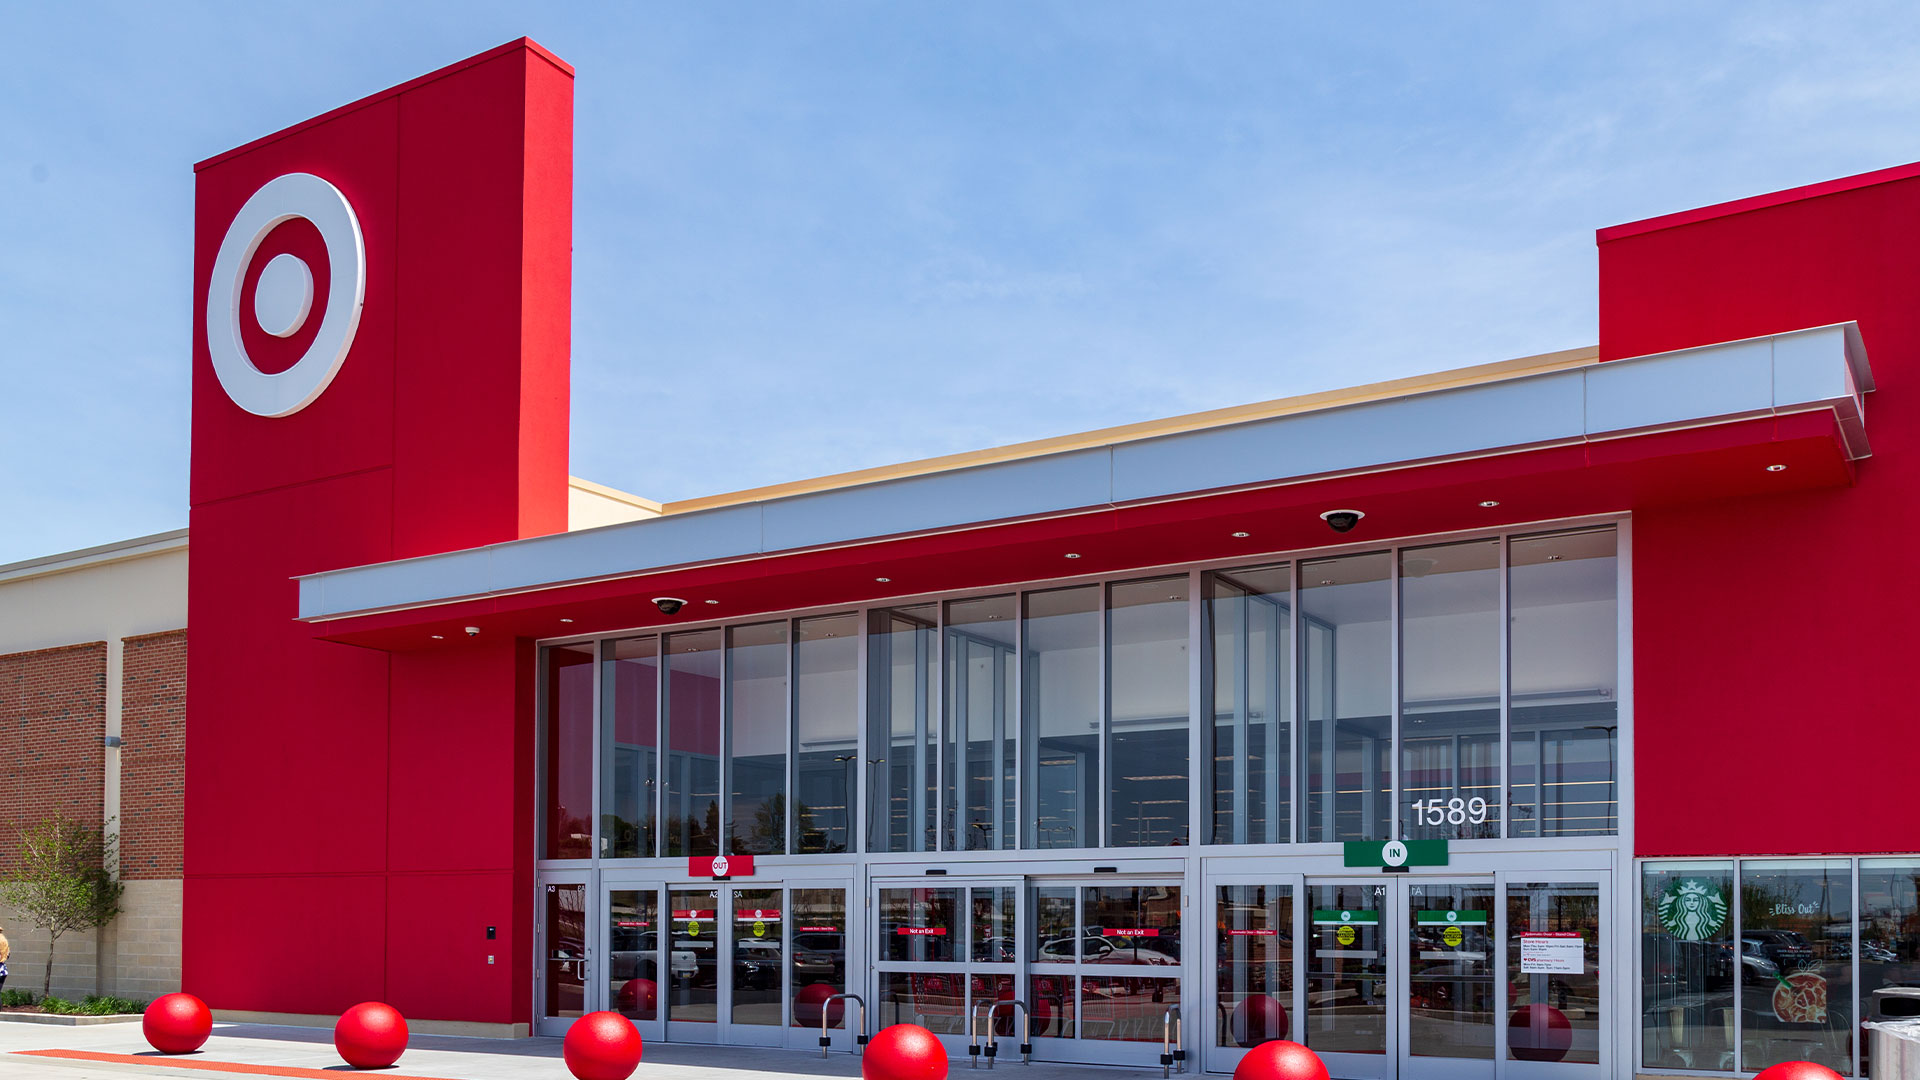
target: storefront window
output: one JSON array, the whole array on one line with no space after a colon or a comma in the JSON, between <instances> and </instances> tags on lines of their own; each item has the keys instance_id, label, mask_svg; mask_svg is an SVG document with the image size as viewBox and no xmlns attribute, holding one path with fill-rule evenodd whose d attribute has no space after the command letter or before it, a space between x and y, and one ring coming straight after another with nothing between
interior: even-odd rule
<instances>
[{"instance_id":1,"label":"storefront window","mask_svg":"<svg viewBox=\"0 0 1920 1080\"><path fill-rule=\"evenodd\" d=\"M606 643L602 691L601 757L602 781L601 848L604 858L634 858L656 854L655 817L660 659L658 637L650 636Z\"/></svg>"},{"instance_id":2,"label":"storefront window","mask_svg":"<svg viewBox=\"0 0 1920 1080\"><path fill-rule=\"evenodd\" d=\"M1740 931L1742 1034L1741 1070L1754 1072L1790 1059L1812 1061L1844 1074L1851 1074L1852 1040L1852 947L1853 927L1850 860L1743 860L1740 865L1741 908Z\"/></svg>"},{"instance_id":3,"label":"storefront window","mask_svg":"<svg viewBox=\"0 0 1920 1080\"><path fill-rule=\"evenodd\" d=\"M1733 863L1722 861L1646 863L1643 867L1641 993L1643 1063L1646 1067L1718 1071L1734 1069L1734 954Z\"/></svg>"},{"instance_id":4,"label":"storefront window","mask_svg":"<svg viewBox=\"0 0 1920 1080\"><path fill-rule=\"evenodd\" d=\"M1015 907L1017 890L1009 886L995 887L974 887L970 889L971 929L971 958L976 963L1013 963L1018 959L1015 941L1016 914Z\"/></svg>"},{"instance_id":5,"label":"storefront window","mask_svg":"<svg viewBox=\"0 0 1920 1080\"><path fill-rule=\"evenodd\" d=\"M936 636L934 604L871 612L868 642L868 718L869 850L881 852L928 851L934 847L933 822L936 794L937 748L935 734L937 721Z\"/></svg>"},{"instance_id":6,"label":"storefront window","mask_svg":"<svg viewBox=\"0 0 1920 1080\"><path fill-rule=\"evenodd\" d=\"M1213 793L1208 840L1212 843L1276 843L1291 840L1292 648L1291 565L1240 569L1209 575L1206 615L1212 673L1206 714L1212 716L1210 766Z\"/></svg>"},{"instance_id":7,"label":"storefront window","mask_svg":"<svg viewBox=\"0 0 1920 1080\"><path fill-rule=\"evenodd\" d=\"M1017 786L1016 758L1019 721L1016 692L1017 668L1017 599L1011 595L949 602L947 609L945 682L947 707L947 756L949 776L945 791L947 812L943 846L951 851L1014 848L1018 838L1016 808Z\"/></svg>"},{"instance_id":8,"label":"storefront window","mask_svg":"<svg viewBox=\"0 0 1920 1080\"><path fill-rule=\"evenodd\" d=\"M1301 575L1305 744L1303 755L1306 842L1391 839L1392 779L1391 556L1386 553L1371 553L1302 563Z\"/></svg>"},{"instance_id":9,"label":"storefront window","mask_svg":"<svg viewBox=\"0 0 1920 1080\"><path fill-rule=\"evenodd\" d=\"M1901 998L1898 1012L1888 1009L1885 999L1876 1006L1876 992L1884 988L1920 986L1920 859L1862 859L1860 865L1859 985L1863 1019L1900 1015L1914 1004L1910 998ZM1869 1038L1862 1045L1862 1075L1873 1075L1868 1053L1872 1042Z\"/></svg>"},{"instance_id":10,"label":"storefront window","mask_svg":"<svg viewBox=\"0 0 1920 1080\"><path fill-rule=\"evenodd\" d=\"M1188 577L1181 576L1111 585L1107 637L1108 709L1108 776L1107 847L1182 846L1189 842L1188 804L1189 628Z\"/></svg>"},{"instance_id":11,"label":"storefront window","mask_svg":"<svg viewBox=\"0 0 1920 1080\"><path fill-rule=\"evenodd\" d=\"M858 713L858 617L848 614L798 621L794 657L795 759L794 850L801 853L844 852L851 849L853 823L857 821Z\"/></svg>"},{"instance_id":12,"label":"storefront window","mask_svg":"<svg viewBox=\"0 0 1920 1080\"><path fill-rule=\"evenodd\" d=\"M665 713L667 717L664 818L667 857L719 855L720 797L722 633L718 629L668 636Z\"/></svg>"},{"instance_id":13,"label":"storefront window","mask_svg":"<svg viewBox=\"0 0 1920 1080\"><path fill-rule=\"evenodd\" d=\"M1400 552L1401 702L1400 740L1402 752L1399 805L1403 835L1412 838L1493 838L1501 835L1501 791L1499 774L1501 633L1500 544L1496 539L1405 549Z\"/></svg>"},{"instance_id":14,"label":"storefront window","mask_svg":"<svg viewBox=\"0 0 1920 1080\"><path fill-rule=\"evenodd\" d=\"M542 857L552 859L582 859L592 857L591 841L593 794L593 648L589 645L553 647L546 651L545 760Z\"/></svg>"},{"instance_id":15,"label":"storefront window","mask_svg":"<svg viewBox=\"0 0 1920 1080\"><path fill-rule=\"evenodd\" d=\"M727 853L768 854L786 851L787 711L787 623L777 622L730 628L727 636L727 738L729 799L727 805Z\"/></svg>"},{"instance_id":16,"label":"storefront window","mask_svg":"<svg viewBox=\"0 0 1920 1080\"><path fill-rule=\"evenodd\" d=\"M1026 594L1024 731L1026 740L1027 846L1033 848L1098 847L1097 831L1101 735L1101 649L1100 586L1089 586Z\"/></svg>"},{"instance_id":17,"label":"storefront window","mask_svg":"<svg viewBox=\"0 0 1920 1080\"><path fill-rule=\"evenodd\" d=\"M1510 837L1610 835L1618 830L1618 639L1616 534L1612 527L1513 539L1509 550L1510 634Z\"/></svg>"}]
</instances>

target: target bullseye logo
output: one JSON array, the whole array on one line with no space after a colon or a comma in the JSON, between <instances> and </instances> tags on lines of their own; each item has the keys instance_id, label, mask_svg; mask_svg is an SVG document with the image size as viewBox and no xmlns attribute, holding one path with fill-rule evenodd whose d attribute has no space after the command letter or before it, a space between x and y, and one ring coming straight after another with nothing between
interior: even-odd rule
<instances>
[{"instance_id":1,"label":"target bullseye logo","mask_svg":"<svg viewBox=\"0 0 1920 1080\"><path fill-rule=\"evenodd\" d=\"M355 212L343 194L326 180L306 172L279 176L259 188L238 211L220 244L209 284L205 310L207 342L214 370L226 394L242 409L263 417L284 417L300 411L320 396L337 375L351 347L363 310L366 275L364 238ZM248 354L243 335L244 320L252 320L265 334L284 339L302 331L315 305L314 272L304 261L289 252L274 256L261 271L251 297L243 289L249 268L264 241L279 225L297 218L311 222L324 242L329 268L328 286L320 321L306 350L292 366L275 373L263 373Z\"/></svg>"}]
</instances>

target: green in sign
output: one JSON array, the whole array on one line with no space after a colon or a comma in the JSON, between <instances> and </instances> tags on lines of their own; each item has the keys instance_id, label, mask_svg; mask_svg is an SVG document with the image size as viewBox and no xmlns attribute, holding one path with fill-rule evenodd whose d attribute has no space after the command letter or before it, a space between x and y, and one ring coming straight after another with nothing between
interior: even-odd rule
<instances>
[{"instance_id":1,"label":"green in sign","mask_svg":"<svg viewBox=\"0 0 1920 1080\"><path fill-rule=\"evenodd\" d=\"M1346 842L1344 846L1344 865L1349 867L1445 866L1448 862L1448 843L1445 839L1372 842Z\"/></svg>"},{"instance_id":2,"label":"green in sign","mask_svg":"<svg viewBox=\"0 0 1920 1080\"><path fill-rule=\"evenodd\" d=\"M1487 911L1483 910L1423 910L1416 913L1416 923L1423 926L1432 925L1442 925L1483 926L1488 924Z\"/></svg>"},{"instance_id":3,"label":"green in sign","mask_svg":"<svg viewBox=\"0 0 1920 1080\"><path fill-rule=\"evenodd\" d=\"M1381 919L1378 911L1314 909L1312 913L1313 924L1318 925L1378 924Z\"/></svg>"}]
</instances>

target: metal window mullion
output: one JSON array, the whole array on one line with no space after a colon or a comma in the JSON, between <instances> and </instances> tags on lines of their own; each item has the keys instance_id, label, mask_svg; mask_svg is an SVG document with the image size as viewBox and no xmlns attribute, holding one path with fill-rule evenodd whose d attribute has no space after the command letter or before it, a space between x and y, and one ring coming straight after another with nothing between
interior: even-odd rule
<instances>
[{"instance_id":1,"label":"metal window mullion","mask_svg":"<svg viewBox=\"0 0 1920 1080\"><path fill-rule=\"evenodd\" d=\"M1007 779L1004 766L1004 752L1008 731L1008 711L1005 690L1009 667L1009 657L1006 649L997 645L992 649L991 690L991 709L992 721L989 738L988 761L992 777L991 791L992 805L987 817L992 829L990 849L1001 847L1006 830L1013 824L1006 820Z\"/></svg>"},{"instance_id":2,"label":"metal window mullion","mask_svg":"<svg viewBox=\"0 0 1920 1080\"><path fill-rule=\"evenodd\" d=\"M1012 844L1002 846L1017 849L1034 847L1038 829L1030 840L1023 823L1036 819L1035 795L1026 773L1027 758L1026 743L1032 724L1027 708L1026 665L1026 620L1025 593L1015 593L1013 599L1015 688L1014 709L1015 803L1015 821L1010 823L1014 838Z\"/></svg>"},{"instance_id":3,"label":"metal window mullion","mask_svg":"<svg viewBox=\"0 0 1920 1080\"><path fill-rule=\"evenodd\" d=\"M1500 837L1505 838L1511 836L1511 798L1508 775L1511 717L1511 631L1512 619L1510 589L1510 539L1503 535L1499 541L1499 658L1500 678L1499 701L1499 733L1497 753L1498 804L1501 808Z\"/></svg>"},{"instance_id":4,"label":"metal window mullion","mask_svg":"<svg viewBox=\"0 0 1920 1080\"><path fill-rule=\"evenodd\" d=\"M1390 592L1390 691L1391 721L1390 725L1391 781L1388 838L1400 838L1404 833L1400 821L1400 808L1402 792L1402 743L1401 736L1404 681L1402 667L1404 653L1402 615L1401 549L1396 547L1389 552Z\"/></svg>"},{"instance_id":5,"label":"metal window mullion","mask_svg":"<svg viewBox=\"0 0 1920 1080\"><path fill-rule=\"evenodd\" d=\"M872 770L869 764L871 726L869 677L870 669L869 652L873 609L861 609L857 618L856 694L855 698L856 728L853 790L857 805L848 815L848 851L863 854L871 850L869 819L873 813L869 777ZM850 921L843 933L843 942L851 942ZM852 909L843 894L843 913ZM850 914L843 914L843 919L850 919Z\"/></svg>"},{"instance_id":6,"label":"metal window mullion","mask_svg":"<svg viewBox=\"0 0 1920 1080\"><path fill-rule=\"evenodd\" d=\"M1098 690L1100 700L1097 715L1101 728L1097 741L1096 783L1097 787L1093 804L1093 838L1090 843L1083 836L1078 847L1103 848L1110 845L1108 819L1110 812L1110 766L1112 754L1112 709L1111 606L1112 583L1099 585L1098 656L1102 672ZM1083 795L1082 808L1088 804Z\"/></svg>"},{"instance_id":7,"label":"metal window mullion","mask_svg":"<svg viewBox=\"0 0 1920 1080\"><path fill-rule=\"evenodd\" d=\"M1732 889L1732 934L1733 1004L1734 1023L1732 1052L1733 1056L1733 1071L1744 1070L1744 1029L1741 1004L1743 1000L1744 965L1741 958L1743 950L1744 916L1742 897L1742 866L1740 860L1733 860Z\"/></svg>"},{"instance_id":8,"label":"metal window mullion","mask_svg":"<svg viewBox=\"0 0 1920 1080\"><path fill-rule=\"evenodd\" d=\"M1275 839L1305 842L1303 778L1307 756L1305 752L1304 663L1300 586L1301 562L1296 560L1290 563L1287 578L1290 586L1288 608L1289 632L1287 644L1288 665L1286 705L1290 712L1287 725L1290 756L1288 764L1291 807L1288 836ZM1297 1009L1295 1016L1305 1016ZM1296 936L1295 941L1304 941L1302 937Z\"/></svg>"},{"instance_id":9,"label":"metal window mullion","mask_svg":"<svg viewBox=\"0 0 1920 1080\"><path fill-rule=\"evenodd\" d=\"M716 839L716 850L723 854L734 854L729 850L732 830L733 717L732 713L733 651L732 639L736 628L730 626L721 630L720 641L722 675L720 690L720 721L721 735L718 768L719 835Z\"/></svg>"},{"instance_id":10,"label":"metal window mullion","mask_svg":"<svg viewBox=\"0 0 1920 1080\"><path fill-rule=\"evenodd\" d=\"M799 619L787 620L789 639L785 653L787 683L785 736L786 740L786 773L787 790L784 801L783 853L798 853L798 807L799 765L798 760L799 738L798 677Z\"/></svg>"},{"instance_id":11,"label":"metal window mullion","mask_svg":"<svg viewBox=\"0 0 1920 1080\"><path fill-rule=\"evenodd\" d=\"M602 685L606 672L606 639L596 639L592 644L593 668L591 710L593 716L590 758L590 767L592 771L590 811L590 845L589 858L597 863L602 854L603 832L602 817L603 801L607 796L602 780L602 729L608 722L602 711L606 700Z\"/></svg>"},{"instance_id":12,"label":"metal window mullion","mask_svg":"<svg viewBox=\"0 0 1920 1080\"><path fill-rule=\"evenodd\" d=\"M1851 1014L1852 1076L1861 1077L1862 1042L1861 1027L1861 947L1862 895L1860 881L1860 858L1851 858L1850 862L1850 920L1852 932L1852 943L1849 961L1851 968L1852 1008Z\"/></svg>"},{"instance_id":13,"label":"metal window mullion","mask_svg":"<svg viewBox=\"0 0 1920 1080\"><path fill-rule=\"evenodd\" d=\"M972 706L970 668L976 643L970 637L953 649L953 655L946 661L958 669L954 674L948 692L942 695L942 702L950 704L949 724L952 731L952 760L948 763L951 775L943 776L943 792L952 791L956 806L947 809L951 825L942 827L943 840L951 850L965 850L967 797L965 790L971 741ZM951 643L949 636L942 634L943 643Z\"/></svg>"},{"instance_id":14,"label":"metal window mullion","mask_svg":"<svg viewBox=\"0 0 1920 1080\"><path fill-rule=\"evenodd\" d=\"M1233 815L1231 843L1245 843L1249 841L1248 816L1249 789L1248 760L1250 749L1250 670L1251 590L1240 588L1237 581L1234 586L1238 600L1238 617L1236 621L1235 670L1234 755L1231 768L1233 788Z\"/></svg>"},{"instance_id":15,"label":"metal window mullion","mask_svg":"<svg viewBox=\"0 0 1920 1080\"><path fill-rule=\"evenodd\" d=\"M653 765L653 781L649 799L655 809L652 851L645 854L664 857L667 826L665 794L667 786L668 752L667 741L667 638L665 634L656 635L655 692L654 702L655 720L655 759ZM661 926L670 928L670 920L656 920Z\"/></svg>"},{"instance_id":16,"label":"metal window mullion","mask_svg":"<svg viewBox=\"0 0 1920 1080\"><path fill-rule=\"evenodd\" d=\"M1203 690L1203 678L1210 688L1212 674L1203 658L1211 655L1203 593L1205 575L1194 569L1187 574L1188 602L1188 766L1187 770L1188 814L1187 845L1211 841L1212 807L1212 755L1206 749L1212 745L1212 709L1205 707L1211 695ZM1204 760L1208 768L1199 767Z\"/></svg>"},{"instance_id":17,"label":"metal window mullion","mask_svg":"<svg viewBox=\"0 0 1920 1080\"><path fill-rule=\"evenodd\" d=\"M948 783L946 753L948 738L946 678L946 665L948 660L946 615L948 603L934 604L935 629L928 665L935 729L934 744L934 835L926 850L937 851L947 848L946 826L947 820L946 794Z\"/></svg>"}]
</instances>

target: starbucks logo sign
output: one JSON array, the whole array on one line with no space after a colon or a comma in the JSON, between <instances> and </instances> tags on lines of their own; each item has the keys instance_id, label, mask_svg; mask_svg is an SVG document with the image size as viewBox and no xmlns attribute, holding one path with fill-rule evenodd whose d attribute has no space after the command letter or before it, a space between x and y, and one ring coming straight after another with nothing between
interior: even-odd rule
<instances>
[{"instance_id":1,"label":"starbucks logo sign","mask_svg":"<svg viewBox=\"0 0 1920 1080\"><path fill-rule=\"evenodd\" d=\"M1686 941L1703 941L1716 935L1725 926L1729 905L1720 890L1700 879L1676 879L1663 890L1658 903L1658 918L1663 928L1676 939Z\"/></svg>"}]
</instances>

